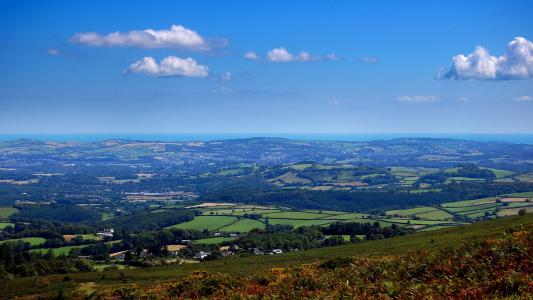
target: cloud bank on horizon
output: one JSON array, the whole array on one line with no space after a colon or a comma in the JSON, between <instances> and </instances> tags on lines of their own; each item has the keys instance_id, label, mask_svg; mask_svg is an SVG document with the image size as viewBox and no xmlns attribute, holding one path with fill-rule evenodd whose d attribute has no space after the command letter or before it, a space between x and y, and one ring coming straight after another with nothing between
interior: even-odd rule
<instances>
[{"instance_id":1,"label":"cloud bank on horizon","mask_svg":"<svg viewBox=\"0 0 533 300\"><path fill-rule=\"evenodd\" d=\"M516 37L513 41L509 42L505 53L498 57L490 55L489 51L481 46L477 46L474 52L467 55L461 54L454 56L451 68L444 74L440 77L448 79L465 80L520 80L533 78L533 43L522 37Z\"/></svg>"}]
</instances>

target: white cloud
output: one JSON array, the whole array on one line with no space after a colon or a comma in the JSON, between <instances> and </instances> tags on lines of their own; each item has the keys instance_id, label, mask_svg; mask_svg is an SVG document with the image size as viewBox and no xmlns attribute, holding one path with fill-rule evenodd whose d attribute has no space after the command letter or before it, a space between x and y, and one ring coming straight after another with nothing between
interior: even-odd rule
<instances>
[{"instance_id":1,"label":"white cloud","mask_svg":"<svg viewBox=\"0 0 533 300\"><path fill-rule=\"evenodd\" d=\"M440 77L461 80L475 79L482 80L510 80L529 79L533 77L533 43L522 37L516 37L513 41L509 42L505 53L499 57L493 56L484 48L480 46L476 47L475 51L467 55L460 54L454 57L451 68Z\"/></svg>"},{"instance_id":2,"label":"white cloud","mask_svg":"<svg viewBox=\"0 0 533 300\"><path fill-rule=\"evenodd\" d=\"M129 66L125 73L132 73L143 74L151 76L168 77L174 76L193 77L204 77L208 76L208 66L199 65L193 58L181 58L173 56L170 56L163 59L159 64L151 57L145 57L141 60L135 62Z\"/></svg>"},{"instance_id":3,"label":"white cloud","mask_svg":"<svg viewBox=\"0 0 533 300\"><path fill-rule=\"evenodd\" d=\"M219 78L220 78L220 80L224 81L228 81L232 79L232 73L230 72L226 72L222 74L221 74Z\"/></svg>"},{"instance_id":4,"label":"white cloud","mask_svg":"<svg viewBox=\"0 0 533 300\"><path fill-rule=\"evenodd\" d=\"M96 47L126 47L149 48L181 48L199 50L205 50L209 48L205 39L196 32L181 25L172 25L170 29L156 30L151 29L141 30L137 30L126 32L115 32L103 35L94 32L76 33L70 40L71 42Z\"/></svg>"},{"instance_id":5,"label":"white cloud","mask_svg":"<svg viewBox=\"0 0 533 300\"><path fill-rule=\"evenodd\" d=\"M250 60L258 60L259 58L258 54L254 52L247 52L246 54L245 52L244 58Z\"/></svg>"},{"instance_id":6,"label":"white cloud","mask_svg":"<svg viewBox=\"0 0 533 300\"><path fill-rule=\"evenodd\" d=\"M60 55L62 53L57 49L48 49L47 52L49 55L56 56Z\"/></svg>"},{"instance_id":7,"label":"white cloud","mask_svg":"<svg viewBox=\"0 0 533 300\"><path fill-rule=\"evenodd\" d=\"M310 53L303 51L298 54L299 55L294 55L281 46L280 48L276 48L271 50L267 52L267 58L272 62L281 62L304 61L310 61L317 60L320 58L312 56Z\"/></svg>"},{"instance_id":8,"label":"white cloud","mask_svg":"<svg viewBox=\"0 0 533 300\"><path fill-rule=\"evenodd\" d=\"M533 97L525 95L518 97L514 99L514 101L521 102L526 102L533 101Z\"/></svg>"},{"instance_id":9,"label":"white cloud","mask_svg":"<svg viewBox=\"0 0 533 300\"><path fill-rule=\"evenodd\" d=\"M361 57L359 60L360 62L369 64L373 64L378 62L378 59L374 57Z\"/></svg>"},{"instance_id":10,"label":"white cloud","mask_svg":"<svg viewBox=\"0 0 533 300\"><path fill-rule=\"evenodd\" d=\"M334 61L341 60L340 56L339 58L335 53L331 53L329 54L328 54L324 57L328 60Z\"/></svg>"},{"instance_id":11,"label":"white cloud","mask_svg":"<svg viewBox=\"0 0 533 300\"><path fill-rule=\"evenodd\" d=\"M268 50L267 57L268 59L273 62L287 62L292 61L294 60L294 56L285 49L283 48L276 48L269 51Z\"/></svg>"},{"instance_id":12,"label":"white cloud","mask_svg":"<svg viewBox=\"0 0 533 300\"><path fill-rule=\"evenodd\" d=\"M471 100L469 98L465 97L458 97L457 100L458 101L466 103L471 102Z\"/></svg>"},{"instance_id":13,"label":"white cloud","mask_svg":"<svg viewBox=\"0 0 533 300\"><path fill-rule=\"evenodd\" d=\"M439 99L439 97L433 96L400 96L395 99L398 101L404 103L430 103L437 102Z\"/></svg>"}]
</instances>

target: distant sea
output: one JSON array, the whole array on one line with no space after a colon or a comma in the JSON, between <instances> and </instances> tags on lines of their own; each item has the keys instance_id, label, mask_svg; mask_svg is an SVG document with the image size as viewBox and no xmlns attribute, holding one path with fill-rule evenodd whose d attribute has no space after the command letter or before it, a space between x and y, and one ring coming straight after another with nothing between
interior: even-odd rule
<instances>
[{"instance_id":1,"label":"distant sea","mask_svg":"<svg viewBox=\"0 0 533 300\"><path fill-rule=\"evenodd\" d=\"M388 140L398 138L447 138L468 140L486 142L490 141L527 144L533 144L533 133L527 134L473 134L465 133L464 134L452 133L448 134L444 133L376 133L369 134L359 133L350 134L298 133L233 133L229 134L223 133L193 133L189 134L185 133L175 134L126 134L115 133L111 134L0 134L0 141L13 140L24 138L28 138L47 141L66 141L91 142L112 139L122 139L152 141L201 141L233 139L257 137L272 137L307 140L348 141L361 141Z\"/></svg>"}]
</instances>

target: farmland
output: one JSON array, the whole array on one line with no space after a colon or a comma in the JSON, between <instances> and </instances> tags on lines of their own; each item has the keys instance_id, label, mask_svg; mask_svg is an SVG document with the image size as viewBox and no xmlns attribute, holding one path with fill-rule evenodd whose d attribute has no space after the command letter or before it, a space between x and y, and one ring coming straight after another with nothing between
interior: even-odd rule
<instances>
[{"instance_id":1,"label":"farmland","mask_svg":"<svg viewBox=\"0 0 533 300\"><path fill-rule=\"evenodd\" d=\"M0 207L0 220L6 220L12 215L18 212L18 209L11 207Z\"/></svg>"},{"instance_id":2,"label":"farmland","mask_svg":"<svg viewBox=\"0 0 533 300\"><path fill-rule=\"evenodd\" d=\"M28 243L33 246L37 246L45 243L46 239L39 237L29 237L27 238L10 239L8 240L0 241L0 243L19 242L21 242Z\"/></svg>"}]
</instances>

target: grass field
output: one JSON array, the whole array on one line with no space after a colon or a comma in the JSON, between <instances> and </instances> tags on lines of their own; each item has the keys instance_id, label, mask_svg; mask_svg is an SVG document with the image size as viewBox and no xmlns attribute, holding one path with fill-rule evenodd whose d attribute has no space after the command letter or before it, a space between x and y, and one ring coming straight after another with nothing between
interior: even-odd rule
<instances>
[{"instance_id":1,"label":"grass field","mask_svg":"<svg viewBox=\"0 0 533 300\"><path fill-rule=\"evenodd\" d=\"M227 237L213 237L215 238L211 238L201 239L193 241L193 244L219 244L223 242L235 240L235 238Z\"/></svg>"},{"instance_id":2,"label":"grass field","mask_svg":"<svg viewBox=\"0 0 533 300\"><path fill-rule=\"evenodd\" d=\"M30 237L26 238L10 239L8 240L0 241L0 243L13 242L20 241L29 243L33 246L37 246L45 243L46 241L46 239L39 237Z\"/></svg>"},{"instance_id":3,"label":"grass field","mask_svg":"<svg viewBox=\"0 0 533 300\"><path fill-rule=\"evenodd\" d=\"M9 226L13 227L15 225L14 223L4 222L0 222L0 230L4 229Z\"/></svg>"},{"instance_id":4,"label":"grass field","mask_svg":"<svg viewBox=\"0 0 533 300\"><path fill-rule=\"evenodd\" d=\"M12 215L18 212L19 210L15 208L11 207L0 207L0 220L6 220Z\"/></svg>"},{"instance_id":5,"label":"grass field","mask_svg":"<svg viewBox=\"0 0 533 300\"><path fill-rule=\"evenodd\" d=\"M440 210L436 209L438 210L435 210L427 212L415 214L415 216L423 219L438 220L449 220L453 219L453 215L450 214L444 211Z\"/></svg>"},{"instance_id":6,"label":"grass field","mask_svg":"<svg viewBox=\"0 0 533 300\"><path fill-rule=\"evenodd\" d=\"M495 202L494 201L501 197L486 197L488 198L483 198L471 200L460 201L445 203L441 204L441 206L446 208L455 207L466 207L478 204Z\"/></svg>"},{"instance_id":7,"label":"grass field","mask_svg":"<svg viewBox=\"0 0 533 300\"><path fill-rule=\"evenodd\" d=\"M44 254L48 253L48 251L51 251L54 256L67 255L68 255L71 250L74 249L78 249L84 247L88 245L82 245L78 246L68 246L56 248L47 248L33 249L29 251L32 252Z\"/></svg>"},{"instance_id":8,"label":"grass field","mask_svg":"<svg viewBox=\"0 0 533 300\"><path fill-rule=\"evenodd\" d=\"M340 257L355 256L383 256L387 257L412 253L417 250L426 251L432 251L457 247L467 242L483 240L489 238L498 238L504 236L507 230L514 228L529 231L533 230L533 214L529 214L523 217L511 217L503 218L461 226L431 230L383 240L369 241L341 246L320 248L297 252L289 252L282 255L229 258L193 264L173 265L150 268L125 269L120 272L111 270L100 272L68 274L70 281L63 281L64 275L54 275L35 277L16 278L10 281L9 289L4 291L2 297L13 298L18 295L37 294L43 297L47 295L56 296L59 289L69 291L90 283L96 288L109 286L120 287L124 281L136 283L141 287L149 284L187 275L195 271L219 272L238 275L246 274L251 275L275 267L293 266Z\"/></svg>"},{"instance_id":9,"label":"grass field","mask_svg":"<svg viewBox=\"0 0 533 300\"><path fill-rule=\"evenodd\" d=\"M386 215L396 215L404 217L415 215L417 214L429 212L437 210L437 209L433 207L429 207L421 206L423 207L418 207L410 209L396 210L391 210L386 212Z\"/></svg>"},{"instance_id":10,"label":"grass field","mask_svg":"<svg viewBox=\"0 0 533 300\"><path fill-rule=\"evenodd\" d=\"M237 218L229 216L196 216L193 220L188 222L170 226L169 228L193 229L200 230L206 229L211 230L216 230L220 228L231 224L237 221Z\"/></svg>"},{"instance_id":11,"label":"grass field","mask_svg":"<svg viewBox=\"0 0 533 300\"><path fill-rule=\"evenodd\" d=\"M284 212L271 213L267 215L270 218L277 218L298 219L315 219L323 217L325 217L328 215L323 214L307 212L303 211L286 211Z\"/></svg>"},{"instance_id":12,"label":"grass field","mask_svg":"<svg viewBox=\"0 0 533 300\"><path fill-rule=\"evenodd\" d=\"M294 227L295 228L303 226L322 225L329 224L335 222L332 220L328 220L318 219L312 220L290 219L269 219L269 224L274 225L279 225L277 224L286 225L290 225Z\"/></svg>"},{"instance_id":13,"label":"grass field","mask_svg":"<svg viewBox=\"0 0 533 300\"><path fill-rule=\"evenodd\" d=\"M229 232L248 232L256 228L261 228L261 229L265 227L265 224L262 222L257 220L247 219L241 219L236 222L224 227L220 228L220 231Z\"/></svg>"}]
</instances>

